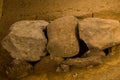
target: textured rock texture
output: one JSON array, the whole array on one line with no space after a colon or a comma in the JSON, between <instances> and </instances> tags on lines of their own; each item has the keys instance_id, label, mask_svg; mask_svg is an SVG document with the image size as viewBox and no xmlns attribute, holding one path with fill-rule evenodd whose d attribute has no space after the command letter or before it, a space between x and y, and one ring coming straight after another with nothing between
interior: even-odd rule
<instances>
[{"instance_id":1,"label":"textured rock texture","mask_svg":"<svg viewBox=\"0 0 120 80\"><path fill-rule=\"evenodd\" d=\"M11 26L10 31L10 33L3 39L2 44L5 49L9 52L10 52L10 54L13 58L22 60L31 61L35 61L40 60L41 55L42 56L45 56L46 54L46 48L47 40L45 36L43 31L48 24L48 22L43 21L39 20L37 21L23 21L17 22Z\"/></svg>"},{"instance_id":2,"label":"textured rock texture","mask_svg":"<svg viewBox=\"0 0 120 80\"><path fill-rule=\"evenodd\" d=\"M120 44L120 36L119 38L120 30L120 25L119 21L115 20L106 19L94 18L87 18L82 21L80 21L79 26L79 35L81 39L85 41L85 42L88 46L90 48L97 48L102 50L113 46L119 44Z\"/></svg>"},{"instance_id":3,"label":"textured rock texture","mask_svg":"<svg viewBox=\"0 0 120 80\"><path fill-rule=\"evenodd\" d=\"M94 57L82 58L77 58L73 59L71 58L72 59L67 59L67 60L63 62L63 64L77 67L81 67L82 68L87 67L93 65L91 66L102 64L102 59L98 58L100 57L92 56Z\"/></svg>"},{"instance_id":4,"label":"textured rock texture","mask_svg":"<svg viewBox=\"0 0 120 80\"><path fill-rule=\"evenodd\" d=\"M55 20L50 23L47 28L47 32L49 43L48 41L47 49L49 53L53 56L62 57L70 57L74 56L79 53L79 43L77 39L77 33L76 35L77 31L77 26L78 22L76 18L72 16L66 16L68 17L63 17Z\"/></svg>"}]
</instances>

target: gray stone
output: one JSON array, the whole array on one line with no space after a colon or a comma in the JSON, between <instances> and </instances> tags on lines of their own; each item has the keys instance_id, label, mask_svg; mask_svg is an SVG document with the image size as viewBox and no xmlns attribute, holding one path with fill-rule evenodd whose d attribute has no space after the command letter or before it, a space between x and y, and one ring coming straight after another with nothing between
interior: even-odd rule
<instances>
[{"instance_id":1,"label":"gray stone","mask_svg":"<svg viewBox=\"0 0 120 80\"><path fill-rule=\"evenodd\" d=\"M98 65L103 63L102 59L98 56L90 56L92 57L80 58L70 58L64 61L62 64L76 67L82 68L83 67L87 67L93 65L93 66Z\"/></svg>"},{"instance_id":2,"label":"gray stone","mask_svg":"<svg viewBox=\"0 0 120 80\"><path fill-rule=\"evenodd\" d=\"M120 32L120 25L119 21L115 20L108 19L92 18L87 18L85 19L81 21L80 20L79 27L79 35L81 39L85 41L85 42L89 48L97 48L102 50L113 46L119 44L120 44L120 36L119 38Z\"/></svg>"},{"instance_id":3,"label":"gray stone","mask_svg":"<svg viewBox=\"0 0 120 80\"><path fill-rule=\"evenodd\" d=\"M48 38L49 41L47 46L48 52L51 54L49 55L60 57L70 57L74 56L79 53L79 45L76 35L77 29L76 31L78 22L76 18L72 16L66 16L68 17L63 17L55 20L50 23L47 28Z\"/></svg>"},{"instance_id":4,"label":"gray stone","mask_svg":"<svg viewBox=\"0 0 120 80\"><path fill-rule=\"evenodd\" d=\"M6 75L7 73L8 78L13 79L18 79L26 76L32 72L32 68L33 68L30 64L24 61L18 60L13 60L7 68L6 71Z\"/></svg>"},{"instance_id":5,"label":"gray stone","mask_svg":"<svg viewBox=\"0 0 120 80\"><path fill-rule=\"evenodd\" d=\"M41 20L30 21L24 20L26 21L21 21L17 22L11 26L10 30L11 30L9 34L4 38L2 42L2 46L9 52L10 52L10 54L13 58L23 60L31 61L35 61L40 60L41 55L42 56L45 56L46 54L46 50L45 52L46 48L47 40L45 36L43 31L46 27L48 24L48 22Z\"/></svg>"}]
</instances>

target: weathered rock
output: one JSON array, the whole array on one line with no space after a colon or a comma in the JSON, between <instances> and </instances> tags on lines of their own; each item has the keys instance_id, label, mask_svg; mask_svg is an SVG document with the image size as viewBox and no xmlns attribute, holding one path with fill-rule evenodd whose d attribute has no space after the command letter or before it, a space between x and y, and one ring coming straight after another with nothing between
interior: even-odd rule
<instances>
[{"instance_id":1,"label":"weathered rock","mask_svg":"<svg viewBox=\"0 0 120 80\"><path fill-rule=\"evenodd\" d=\"M89 48L97 48L102 50L107 48L110 47L111 47L120 43L120 37L118 37L120 33L120 25L119 21L115 20L106 19L94 18L87 18L85 19L79 23L79 34L81 39L85 41L85 42Z\"/></svg>"},{"instance_id":2,"label":"weathered rock","mask_svg":"<svg viewBox=\"0 0 120 80\"><path fill-rule=\"evenodd\" d=\"M78 67L86 67L92 65L92 66L101 64L104 62L102 60L105 55L104 51L102 51L97 49L93 49L88 51L80 58L69 58L62 62L63 65L66 65ZM67 69L68 68L64 68L62 69ZM64 71L65 70L63 70L63 71Z\"/></svg>"},{"instance_id":3,"label":"weathered rock","mask_svg":"<svg viewBox=\"0 0 120 80\"><path fill-rule=\"evenodd\" d=\"M88 51L82 56L86 58L86 57L90 57L94 56L99 57L103 57L107 54L103 53L105 52L97 49L92 49Z\"/></svg>"},{"instance_id":4,"label":"weathered rock","mask_svg":"<svg viewBox=\"0 0 120 80\"><path fill-rule=\"evenodd\" d=\"M102 64L102 59L100 57L96 56L91 56L93 57L81 58L75 58L71 59L73 58L68 59L61 64L72 66L79 67L82 68L80 67L85 67L93 65L93 66L96 65Z\"/></svg>"},{"instance_id":5,"label":"weathered rock","mask_svg":"<svg viewBox=\"0 0 120 80\"><path fill-rule=\"evenodd\" d=\"M77 39L76 34L77 25L78 23L76 18L72 16L66 16L68 17L63 17L55 20L50 23L47 28L48 36L49 41L47 47L49 53L54 56L63 57L70 57L74 56L79 53L79 44Z\"/></svg>"},{"instance_id":6,"label":"weathered rock","mask_svg":"<svg viewBox=\"0 0 120 80\"><path fill-rule=\"evenodd\" d=\"M17 22L11 26L10 30L11 30L9 34L3 39L2 44L5 49L9 52L10 52L10 54L13 58L23 60L32 61L36 61L40 59L40 56L45 56L46 54L45 50L47 42L47 40L45 36L43 31L46 27L48 24L48 22L40 20L32 21L26 21L28 20L24 21Z\"/></svg>"},{"instance_id":7,"label":"weathered rock","mask_svg":"<svg viewBox=\"0 0 120 80\"><path fill-rule=\"evenodd\" d=\"M7 76L11 79L16 79L21 78L28 75L28 74L32 72L32 66L28 63L24 61L18 60L13 60L10 64L6 70L6 72Z\"/></svg>"},{"instance_id":8,"label":"weathered rock","mask_svg":"<svg viewBox=\"0 0 120 80\"><path fill-rule=\"evenodd\" d=\"M21 28L26 29L27 27L28 29L34 27L37 28L38 27L38 29L40 28L41 29L44 30L49 23L43 20L22 20L22 21L19 21L13 24L12 24L12 26L10 27L10 29L12 32L14 30L16 31L17 30L21 29ZM30 31L29 34L30 34ZM39 26L39 27L38 26ZM31 34L32 34L32 33Z\"/></svg>"}]
</instances>

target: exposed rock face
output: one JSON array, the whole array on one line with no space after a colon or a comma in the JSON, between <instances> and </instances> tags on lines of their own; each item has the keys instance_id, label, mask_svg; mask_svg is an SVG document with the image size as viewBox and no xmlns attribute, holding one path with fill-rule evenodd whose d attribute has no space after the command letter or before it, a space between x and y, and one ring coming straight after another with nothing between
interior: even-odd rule
<instances>
[{"instance_id":1,"label":"exposed rock face","mask_svg":"<svg viewBox=\"0 0 120 80\"><path fill-rule=\"evenodd\" d=\"M97 48L102 50L107 48L110 47L111 47L120 43L120 37L118 37L120 33L120 25L119 21L115 20L106 19L94 18L87 18L85 19L79 23L79 34L81 39L85 41L85 42L89 48Z\"/></svg>"},{"instance_id":2,"label":"exposed rock face","mask_svg":"<svg viewBox=\"0 0 120 80\"><path fill-rule=\"evenodd\" d=\"M32 66L28 63L24 61L18 60L13 60L10 64L6 70L6 72L7 76L11 79L15 79L20 78L26 76L31 72L32 72Z\"/></svg>"},{"instance_id":3,"label":"exposed rock face","mask_svg":"<svg viewBox=\"0 0 120 80\"><path fill-rule=\"evenodd\" d=\"M79 45L76 35L76 33L77 23L78 25L77 20L75 17L71 16L66 16L68 17L63 17L55 20L50 23L47 28L48 37L49 41L47 47L49 53L54 56L65 57L70 57L74 56L79 53Z\"/></svg>"},{"instance_id":4,"label":"exposed rock face","mask_svg":"<svg viewBox=\"0 0 120 80\"><path fill-rule=\"evenodd\" d=\"M36 20L38 21L21 21L16 23L11 26L10 30L11 30L9 34L3 39L2 44L5 49L9 52L10 52L10 54L13 58L23 60L32 61L36 61L40 59L40 56L45 56L46 54L46 50L45 52L47 41L47 40L45 36L43 31L46 27L48 24L48 22L40 20Z\"/></svg>"}]
</instances>

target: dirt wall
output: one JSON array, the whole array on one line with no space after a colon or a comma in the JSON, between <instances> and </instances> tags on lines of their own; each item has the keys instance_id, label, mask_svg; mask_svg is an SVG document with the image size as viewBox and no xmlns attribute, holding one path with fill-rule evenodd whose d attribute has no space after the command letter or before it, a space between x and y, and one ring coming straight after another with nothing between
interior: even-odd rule
<instances>
[{"instance_id":1,"label":"dirt wall","mask_svg":"<svg viewBox=\"0 0 120 80\"><path fill-rule=\"evenodd\" d=\"M96 17L109 18L116 19L120 20L120 11L119 9L120 5L119 0L4 0L3 3L3 11L0 23L0 40L10 31L8 30L11 24L17 21L25 19L39 19L52 20L59 17L69 15L73 15L79 18L92 17Z\"/></svg>"}]
</instances>

